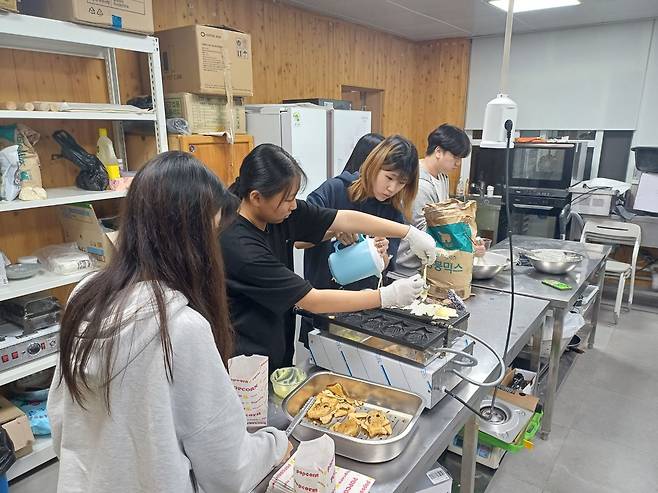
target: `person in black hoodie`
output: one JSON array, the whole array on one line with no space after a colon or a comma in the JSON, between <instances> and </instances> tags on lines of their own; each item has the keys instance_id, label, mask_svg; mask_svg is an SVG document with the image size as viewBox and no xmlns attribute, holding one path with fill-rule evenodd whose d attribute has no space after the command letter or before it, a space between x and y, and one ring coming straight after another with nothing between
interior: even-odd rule
<instances>
[{"instance_id":1,"label":"person in black hoodie","mask_svg":"<svg viewBox=\"0 0 658 493\"><path fill-rule=\"evenodd\" d=\"M345 171L337 177L328 180L307 197L307 202L318 206L340 210L354 210L366 213L403 224L411 218L411 210L418 187L419 162L416 148L410 141L398 134L385 139L369 154L358 172ZM304 277L317 289L345 289L355 291L363 289L376 289L380 279L374 276L343 287L334 282L328 266L328 257L334 250L334 244L337 240L346 245L355 243L357 236L353 234L336 233L335 237L316 245L296 244L297 248L305 248L304 257ZM375 243L386 267L393 266L400 241L396 238L388 238L376 237ZM306 334L311 328L308 320L304 320L301 340L306 342Z\"/></svg>"}]
</instances>

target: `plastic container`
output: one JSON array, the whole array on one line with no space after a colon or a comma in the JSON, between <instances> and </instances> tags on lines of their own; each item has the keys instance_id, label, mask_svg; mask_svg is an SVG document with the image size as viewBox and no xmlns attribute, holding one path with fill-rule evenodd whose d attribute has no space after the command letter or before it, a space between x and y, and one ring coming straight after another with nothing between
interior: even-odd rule
<instances>
[{"instance_id":1,"label":"plastic container","mask_svg":"<svg viewBox=\"0 0 658 493\"><path fill-rule=\"evenodd\" d=\"M96 155L105 167L107 171L110 180L116 179L120 178L120 170L119 161L116 156L112 141L108 136L107 129L103 128L99 128L99 137L97 143L97 151Z\"/></svg>"},{"instance_id":2,"label":"plastic container","mask_svg":"<svg viewBox=\"0 0 658 493\"><path fill-rule=\"evenodd\" d=\"M650 173L658 173L658 147L638 146L631 149L635 154L635 166L640 171Z\"/></svg>"},{"instance_id":3,"label":"plastic container","mask_svg":"<svg viewBox=\"0 0 658 493\"><path fill-rule=\"evenodd\" d=\"M360 234L358 242L345 248L339 241L335 243L334 252L330 255L328 260L329 268L334 279L339 284L344 286L372 276L381 277L381 274L384 269L384 261L377 250L374 243L374 239L364 237Z\"/></svg>"},{"instance_id":4,"label":"plastic container","mask_svg":"<svg viewBox=\"0 0 658 493\"><path fill-rule=\"evenodd\" d=\"M274 371L270 377L270 380L273 386L274 393L281 398L285 398L294 390L306 380L306 373L301 369L294 367L285 367Z\"/></svg>"}]
</instances>

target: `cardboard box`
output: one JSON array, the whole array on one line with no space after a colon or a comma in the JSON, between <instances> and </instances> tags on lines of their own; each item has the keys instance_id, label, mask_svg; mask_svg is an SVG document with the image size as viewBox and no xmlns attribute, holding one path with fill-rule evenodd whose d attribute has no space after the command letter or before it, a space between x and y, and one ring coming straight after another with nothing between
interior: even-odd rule
<instances>
[{"instance_id":1,"label":"cardboard box","mask_svg":"<svg viewBox=\"0 0 658 493\"><path fill-rule=\"evenodd\" d=\"M230 126L228 100L225 96L207 96L187 93L166 94L164 99L166 118L183 118L188 122L191 132L195 134L231 131ZM234 98L233 110L233 133L238 134L246 134L246 117L245 108L242 98Z\"/></svg>"},{"instance_id":2,"label":"cardboard box","mask_svg":"<svg viewBox=\"0 0 658 493\"><path fill-rule=\"evenodd\" d=\"M64 232L64 237L66 242L75 242L80 249L90 254L99 262L105 264L109 263L111 256L115 249L115 242L119 233L103 226L97 216L91 204L78 204L74 205L61 206L58 211L59 219Z\"/></svg>"},{"instance_id":3,"label":"cardboard box","mask_svg":"<svg viewBox=\"0 0 658 493\"><path fill-rule=\"evenodd\" d=\"M17 12L18 12L18 0L0 0L0 10L6 11Z\"/></svg>"},{"instance_id":4,"label":"cardboard box","mask_svg":"<svg viewBox=\"0 0 658 493\"><path fill-rule=\"evenodd\" d=\"M522 392L510 393L500 388L496 395L498 397L510 403L531 411L534 412L540 399L530 394L535 384L536 376L535 372L517 369L509 369L501 383L502 386L507 387L511 384L514 373L522 373L527 380L532 376L532 381L530 385L525 387Z\"/></svg>"},{"instance_id":5,"label":"cardboard box","mask_svg":"<svg viewBox=\"0 0 658 493\"><path fill-rule=\"evenodd\" d=\"M19 457L26 455L32 451L32 445L35 440L34 436L31 430L30 424L28 419L21 409L16 406L3 396L0 396L0 423L11 439L14 446L16 456Z\"/></svg>"},{"instance_id":6,"label":"cardboard box","mask_svg":"<svg viewBox=\"0 0 658 493\"><path fill-rule=\"evenodd\" d=\"M192 25L159 32L160 46L164 87L166 93L188 92L198 94L225 95L228 82L232 88L233 96L253 96L253 83L251 41L250 35L236 30L202 25Z\"/></svg>"},{"instance_id":7,"label":"cardboard box","mask_svg":"<svg viewBox=\"0 0 658 493\"><path fill-rule=\"evenodd\" d=\"M132 32L150 34L154 33L154 26L152 0L21 0L21 13L49 18L86 24L118 30Z\"/></svg>"}]
</instances>

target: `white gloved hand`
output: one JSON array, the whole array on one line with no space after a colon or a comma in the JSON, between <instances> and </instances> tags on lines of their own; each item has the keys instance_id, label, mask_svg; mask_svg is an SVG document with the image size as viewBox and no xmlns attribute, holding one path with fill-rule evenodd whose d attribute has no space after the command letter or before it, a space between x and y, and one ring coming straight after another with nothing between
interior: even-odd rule
<instances>
[{"instance_id":1,"label":"white gloved hand","mask_svg":"<svg viewBox=\"0 0 658 493\"><path fill-rule=\"evenodd\" d=\"M408 242L411 250L421 261L422 264L429 265L434 264L437 255L436 248L436 244L434 238L427 233L420 230L410 225L409 231L403 239Z\"/></svg>"},{"instance_id":2,"label":"white gloved hand","mask_svg":"<svg viewBox=\"0 0 658 493\"><path fill-rule=\"evenodd\" d=\"M419 297L425 285L421 276L418 274L410 278L398 280L389 285L379 289L382 308L397 307L403 307L412 303L415 299Z\"/></svg>"}]
</instances>

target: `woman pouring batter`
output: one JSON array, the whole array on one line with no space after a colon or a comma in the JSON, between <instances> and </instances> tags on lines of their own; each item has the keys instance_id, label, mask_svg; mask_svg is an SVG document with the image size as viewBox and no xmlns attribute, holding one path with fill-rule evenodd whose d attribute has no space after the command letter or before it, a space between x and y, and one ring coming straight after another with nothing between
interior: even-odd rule
<instances>
[{"instance_id":1,"label":"woman pouring batter","mask_svg":"<svg viewBox=\"0 0 658 493\"><path fill-rule=\"evenodd\" d=\"M243 161L238 178L230 189L241 201L238 218L221 234L220 241L226 265L227 287L232 324L237 336L237 354L261 354L270 357L270 371L291 364L294 350L294 306L317 313L356 311L369 308L407 305L420 294L424 284L419 276L398 281L385 287L354 292L329 289L316 289L307 281L294 273L292 248L295 242L319 243L339 233L362 233L378 237L405 238L423 263L432 263L436 257L435 243L431 236L415 228L353 210L340 210L322 208L295 198L305 179L304 172L292 156L276 145L264 144L255 148Z\"/></svg>"}]
</instances>

